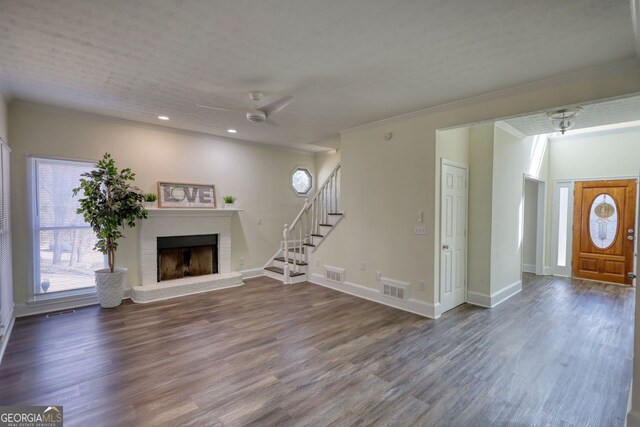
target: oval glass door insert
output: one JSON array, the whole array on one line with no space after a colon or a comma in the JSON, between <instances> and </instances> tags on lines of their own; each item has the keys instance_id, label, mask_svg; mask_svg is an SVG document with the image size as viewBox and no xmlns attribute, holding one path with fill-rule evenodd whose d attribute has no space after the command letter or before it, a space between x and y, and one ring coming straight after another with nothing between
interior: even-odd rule
<instances>
[{"instance_id":1,"label":"oval glass door insert","mask_svg":"<svg viewBox=\"0 0 640 427\"><path fill-rule=\"evenodd\" d=\"M593 243L597 248L605 249L611 246L615 240L618 227L618 210L615 202L610 195L604 193L596 196L591 206L589 220L590 236Z\"/></svg>"}]
</instances>

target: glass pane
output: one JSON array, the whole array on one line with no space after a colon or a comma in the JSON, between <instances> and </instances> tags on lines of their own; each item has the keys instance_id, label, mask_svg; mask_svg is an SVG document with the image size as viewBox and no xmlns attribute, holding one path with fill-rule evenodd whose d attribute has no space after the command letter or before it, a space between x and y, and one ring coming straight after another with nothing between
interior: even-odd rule
<instances>
[{"instance_id":1,"label":"glass pane","mask_svg":"<svg viewBox=\"0 0 640 427\"><path fill-rule=\"evenodd\" d=\"M557 266L566 267L567 253L568 221L568 203L569 189L566 187L561 187L559 195L559 211L558 244L557 252L558 252Z\"/></svg>"},{"instance_id":2,"label":"glass pane","mask_svg":"<svg viewBox=\"0 0 640 427\"><path fill-rule=\"evenodd\" d=\"M40 227L72 226L85 225L84 220L76 211L81 193L77 197L72 197L72 189L78 186L81 174L90 171L94 166L90 163L38 159L37 164L37 173L38 185L37 190L39 223Z\"/></svg>"},{"instance_id":3,"label":"glass pane","mask_svg":"<svg viewBox=\"0 0 640 427\"><path fill-rule=\"evenodd\" d=\"M311 177L308 171L302 169L298 169L293 173L292 178L292 185L295 190L299 193L304 194L310 190L311 186Z\"/></svg>"},{"instance_id":4,"label":"glass pane","mask_svg":"<svg viewBox=\"0 0 640 427\"><path fill-rule=\"evenodd\" d=\"M94 287L94 271L104 268L104 255L92 249L97 239L91 229L80 229L76 230L48 230L39 232L39 270L40 283L35 285L35 294L49 293L90 287Z\"/></svg>"},{"instance_id":5,"label":"glass pane","mask_svg":"<svg viewBox=\"0 0 640 427\"><path fill-rule=\"evenodd\" d=\"M592 241L597 248L604 249L612 245L616 237L618 225L618 212L615 201L610 195L604 193L597 196L591 206L589 222L590 234Z\"/></svg>"}]
</instances>

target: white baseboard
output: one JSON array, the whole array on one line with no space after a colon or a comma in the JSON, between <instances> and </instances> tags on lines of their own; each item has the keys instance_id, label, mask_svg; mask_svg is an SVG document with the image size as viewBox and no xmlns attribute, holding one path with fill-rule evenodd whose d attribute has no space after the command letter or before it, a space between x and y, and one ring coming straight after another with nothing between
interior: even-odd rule
<instances>
[{"instance_id":1,"label":"white baseboard","mask_svg":"<svg viewBox=\"0 0 640 427\"><path fill-rule=\"evenodd\" d=\"M503 289L490 295L472 291L467 291L467 302L471 304L488 308L492 308L505 301L522 290L522 281L517 281Z\"/></svg>"},{"instance_id":2,"label":"white baseboard","mask_svg":"<svg viewBox=\"0 0 640 427\"><path fill-rule=\"evenodd\" d=\"M91 295L79 296L57 300L49 300L35 301L24 304L16 304L15 309L15 313L16 317L23 317L76 308L98 304L97 296L94 294L89 294Z\"/></svg>"},{"instance_id":3,"label":"white baseboard","mask_svg":"<svg viewBox=\"0 0 640 427\"><path fill-rule=\"evenodd\" d=\"M522 267L522 271L526 273L531 273L535 274L536 273L536 269L535 265L531 264L523 264Z\"/></svg>"},{"instance_id":4,"label":"white baseboard","mask_svg":"<svg viewBox=\"0 0 640 427\"><path fill-rule=\"evenodd\" d=\"M242 275L242 280L258 277L264 276L265 274L264 268L255 268L253 269L249 269L237 271Z\"/></svg>"},{"instance_id":5,"label":"white baseboard","mask_svg":"<svg viewBox=\"0 0 640 427\"><path fill-rule=\"evenodd\" d=\"M372 288L349 282L345 282L341 284L328 281L320 274L315 273L310 276L309 282L365 299L385 305L433 319L440 316L439 309L440 304L432 304L414 299L409 299L405 301L389 299L381 294L378 288Z\"/></svg>"},{"instance_id":6,"label":"white baseboard","mask_svg":"<svg viewBox=\"0 0 640 427\"><path fill-rule=\"evenodd\" d=\"M14 314L15 310L13 306L10 313L9 322L4 333L0 339L0 364L1 364L6 348L8 344L13 327L15 323L15 318Z\"/></svg>"}]
</instances>

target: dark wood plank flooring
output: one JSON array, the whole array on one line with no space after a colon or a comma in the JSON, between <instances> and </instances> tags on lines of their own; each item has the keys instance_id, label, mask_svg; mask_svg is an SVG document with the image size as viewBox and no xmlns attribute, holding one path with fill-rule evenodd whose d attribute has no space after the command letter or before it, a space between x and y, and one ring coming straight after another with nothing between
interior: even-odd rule
<instances>
[{"instance_id":1,"label":"dark wood plank flooring","mask_svg":"<svg viewBox=\"0 0 640 427\"><path fill-rule=\"evenodd\" d=\"M483 426L492 425L623 426L631 378L635 290L619 286L526 275L523 292L491 310L464 304L434 321L310 284L286 286L266 277L247 281L246 286L144 305L128 303L116 309L82 308L71 314L48 318L42 316L17 320L0 372L0 404L64 405L66 426L291 425L345 426L360 425Z\"/></svg>"}]
</instances>

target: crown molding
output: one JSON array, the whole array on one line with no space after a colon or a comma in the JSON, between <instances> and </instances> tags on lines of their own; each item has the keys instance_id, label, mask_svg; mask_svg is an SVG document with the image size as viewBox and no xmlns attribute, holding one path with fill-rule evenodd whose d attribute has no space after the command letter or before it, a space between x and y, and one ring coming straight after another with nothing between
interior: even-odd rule
<instances>
[{"instance_id":1,"label":"crown molding","mask_svg":"<svg viewBox=\"0 0 640 427\"><path fill-rule=\"evenodd\" d=\"M544 89L555 84L567 83L605 73L612 73L629 69L636 68L639 66L638 57L633 57L622 60L565 74L520 85L446 103L387 118L356 126L340 131L340 135L347 135L359 131L397 122L403 120L409 119L426 115L490 101L521 94L532 91ZM531 113L522 114L495 118L500 120L532 114ZM445 129L459 127L459 125L442 128ZM631 0L635 2L640 2L640 0Z\"/></svg>"},{"instance_id":2,"label":"crown molding","mask_svg":"<svg viewBox=\"0 0 640 427\"><path fill-rule=\"evenodd\" d=\"M528 136L527 135L505 121L495 121L495 126L510 134L515 137L519 139L524 139Z\"/></svg>"}]
</instances>

